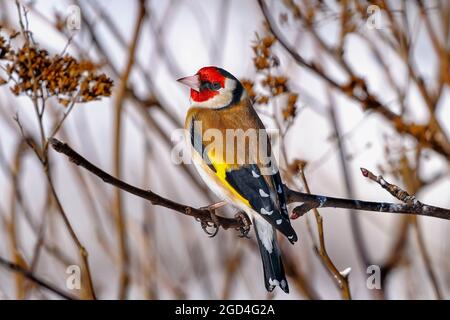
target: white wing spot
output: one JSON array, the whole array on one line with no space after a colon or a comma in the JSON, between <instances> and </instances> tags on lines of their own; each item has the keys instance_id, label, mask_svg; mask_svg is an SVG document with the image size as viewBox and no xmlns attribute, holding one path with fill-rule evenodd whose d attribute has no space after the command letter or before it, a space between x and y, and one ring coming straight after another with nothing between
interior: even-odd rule
<instances>
[{"instance_id":1,"label":"white wing spot","mask_svg":"<svg viewBox=\"0 0 450 320\"><path fill-rule=\"evenodd\" d=\"M268 211L264 208L261 208L260 213L264 215L272 215L273 211L272 209L272 211Z\"/></svg>"},{"instance_id":2,"label":"white wing spot","mask_svg":"<svg viewBox=\"0 0 450 320\"><path fill-rule=\"evenodd\" d=\"M269 197L269 196L264 190L260 189L259 188L259 193L261 197Z\"/></svg>"},{"instance_id":3,"label":"white wing spot","mask_svg":"<svg viewBox=\"0 0 450 320\"><path fill-rule=\"evenodd\" d=\"M294 238L294 237L295 236L292 235L288 236L288 240L289 238L290 240Z\"/></svg>"},{"instance_id":4,"label":"white wing spot","mask_svg":"<svg viewBox=\"0 0 450 320\"><path fill-rule=\"evenodd\" d=\"M286 287L286 282L283 278L283 280L281 280L280 284L283 289L287 288Z\"/></svg>"},{"instance_id":5,"label":"white wing spot","mask_svg":"<svg viewBox=\"0 0 450 320\"><path fill-rule=\"evenodd\" d=\"M274 280L270 278L269 279L269 283L271 286L275 286L280 285L279 281L275 279L276 280Z\"/></svg>"},{"instance_id":6,"label":"white wing spot","mask_svg":"<svg viewBox=\"0 0 450 320\"><path fill-rule=\"evenodd\" d=\"M258 215L255 220L255 227L257 234L257 236L261 241L263 245L265 250L269 253L273 252L273 228L271 224L265 221L263 217Z\"/></svg>"},{"instance_id":7,"label":"white wing spot","mask_svg":"<svg viewBox=\"0 0 450 320\"><path fill-rule=\"evenodd\" d=\"M252 175L254 178L258 178L261 176L259 175L253 170L252 171Z\"/></svg>"},{"instance_id":8,"label":"white wing spot","mask_svg":"<svg viewBox=\"0 0 450 320\"><path fill-rule=\"evenodd\" d=\"M277 221L276 219L276 224L279 225L282 223L282 219L278 219Z\"/></svg>"},{"instance_id":9,"label":"white wing spot","mask_svg":"<svg viewBox=\"0 0 450 320\"><path fill-rule=\"evenodd\" d=\"M278 185L277 191L280 195L282 193L282 189L281 185Z\"/></svg>"}]
</instances>

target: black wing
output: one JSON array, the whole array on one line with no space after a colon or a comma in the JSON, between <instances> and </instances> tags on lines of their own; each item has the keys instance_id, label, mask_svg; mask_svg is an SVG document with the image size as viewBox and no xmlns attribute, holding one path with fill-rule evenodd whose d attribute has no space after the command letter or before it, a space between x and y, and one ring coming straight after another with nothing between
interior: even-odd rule
<instances>
[{"instance_id":1,"label":"black wing","mask_svg":"<svg viewBox=\"0 0 450 320\"><path fill-rule=\"evenodd\" d=\"M253 164L249 164L226 172L226 180L241 196L248 200L253 210L260 214L262 217L288 238L290 242L294 243L298 239L296 234L290 223L289 217L287 212L286 201L279 173L268 176L263 176L260 171L257 165Z\"/></svg>"}]
</instances>

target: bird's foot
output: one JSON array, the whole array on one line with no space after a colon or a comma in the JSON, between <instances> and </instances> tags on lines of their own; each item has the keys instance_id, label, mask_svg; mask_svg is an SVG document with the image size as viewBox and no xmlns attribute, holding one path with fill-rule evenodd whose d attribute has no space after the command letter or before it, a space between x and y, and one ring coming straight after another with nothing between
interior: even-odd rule
<instances>
[{"instance_id":1,"label":"bird's foot","mask_svg":"<svg viewBox=\"0 0 450 320\"><path fill-rule=\"evenodd\" d=\"M202 220L200 221L202 228L206 234L210 237L214 237L218 233L220 224L217 217L215 213L216 210L226 204L226 202L222 201L217 203L216 203L203 207L199 208L202 210L206 210L209 211L212 224L211 222ZM213 231L208 230L208 228L213 228Z\"/></svg>"},{"instance_id":2,"label":"bird's foot","mask_svg":"<svg viewBox=\"0 0 450 320\"><path fill-rule=\"evenodd\" d=\"M242 226L241 226L235 229L238 231L239 231L239 237L245 238L249 239L248 234L250 230L251 222L248 216L243 212L238 212L235 216L236 219L241 222Z\"/></svg>"}]
</instances>

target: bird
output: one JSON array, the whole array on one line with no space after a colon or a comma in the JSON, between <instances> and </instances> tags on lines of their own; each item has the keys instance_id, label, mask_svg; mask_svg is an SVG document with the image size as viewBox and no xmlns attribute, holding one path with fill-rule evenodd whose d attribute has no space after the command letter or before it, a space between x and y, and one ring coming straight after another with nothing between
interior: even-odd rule
<instances>
[{"instance_id":1,"label":"bird","mask_svg":"<svg viewBox=\"0 0 450 320\"><path fill-rule=\"evenodd\" d=\"M251 219L255 232L263 266L265 289L271 293L277 285L286 293L290 293L278 243L276 231L280 232L293 244L299 239L290 222L282 180L273 154L269 136L250 99L241 82L229 72L217 66L208 66L200 69L195 75L181 78L176 80L190 88L190 106L185 117L185 139L191 153L191 159L201 177L208 187L219 197L220 201L209 207L216 209L223 205L228 204L245 213Z\"/></svg>"}]
</instances>

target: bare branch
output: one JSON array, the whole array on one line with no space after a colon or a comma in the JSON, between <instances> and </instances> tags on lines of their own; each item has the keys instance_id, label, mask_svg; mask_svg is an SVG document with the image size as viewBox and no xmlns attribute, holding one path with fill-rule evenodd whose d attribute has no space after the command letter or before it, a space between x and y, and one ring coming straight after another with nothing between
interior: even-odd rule
<instances>
[{"instance_id":1,"label":"bare branch","mask_svg":"<svg viewBox=\"0 0 450 320\"><path fill-rule=\"evenodd\" d=\"M154 205L162 206L186 215L194 217L205 222L213 223L210 211L208 210L203 210L178 203L163 197L149 190L144 190L131 185L110 175L94 165L80 155L68 145L52 137L49 141L55 151L65 154L72 162L84 168L93 174L97 176L107 183L115 186L123 190L149 201ZM245 227L244 223L234 219L218 216L216 216L217 220L221 227L225 229L232 228L241 228Z\"/></svg>"},{"instance_id":2,"label":"bare branch","mask_svg":"<svg viewBox=\"0 0 450 320\"><path fill-rule=\"evenodd\" d=\"M144 199L149 201L154 205L162 206L178 212L198 219L203 222L212 223L217 223L224 229L234 228L235 229L248 228L248 222L244 221L240 218L233 219L216 215L213 220L210 210L199 209L170 200L157 194L150 190L145 190L131 185L110 175L87 160L79 154L68 145L54 138L50 138L49 141L54 150L65 155L74 163L84 168L101 179L105 182ZM405 204L399 204L356 200L330 197L319 195L304 193L292 190L288 186L284 185L288 203L302 202L303 204L294 208L291 218L295 219L301 216L313 208L328 207L354 209L358 210L395 213L402 214L412 214L439 218L450 220L450 210L423 204L419 202L412 206Z\"/></svg>"},{"instance_id":3,"label":"bare branch","mask_svg":"<svg viewBox=\"0 0 450 320\"><path fill-rule=\"evenodd\" d=\"M297 202L303 202L304 204L294 208L291 218L295 219L303 215L313 208L327 207L353 209L365 211L380 212L386 212L398 214L411 214L438 218L450 220L450 210L443 208L424 204L418 201L412 205L381 202L376 202L330 197L321 195L307 194L289 189L288 187L284 186L288 199L288 203Z\"/></svg>"}]
</instances>

